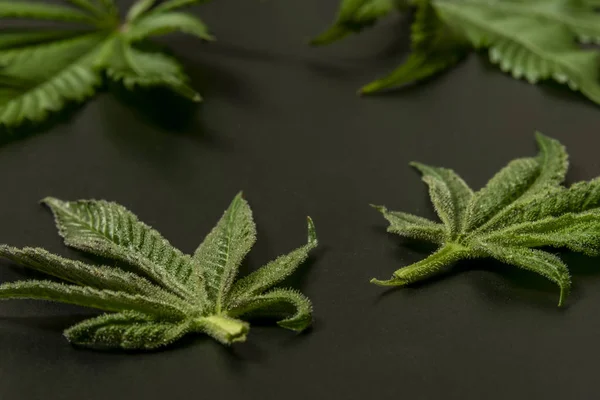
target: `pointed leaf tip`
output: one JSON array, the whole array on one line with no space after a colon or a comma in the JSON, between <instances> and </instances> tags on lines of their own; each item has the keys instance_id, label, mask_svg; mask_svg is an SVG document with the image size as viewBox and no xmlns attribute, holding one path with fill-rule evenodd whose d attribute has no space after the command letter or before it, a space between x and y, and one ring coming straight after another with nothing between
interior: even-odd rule
<instances>
[{"instance_id":1,"label":"pointed leaf tip","mask_svg":"<svg viewBox=\"0 0 600 400\"><path fill-rule=\"evenodd\" d=\"M544 134L539 131L535 131L534 135L535 135L536 142L538 143L538 146L542 147L543 143L546 142L553 142L559 145L560 146L562 146L558 140Z\"/></svg>"},{"instance_id":2,"label":"pointed leaf tip","mask_svg":"<svg viewBox=\"0 0 600 400\"><path fill-rule=\"evenodd\" d=\"M309 45L317 47L327 45L337 41L349 35L351 32L343 27L336 25L334 25L316 37L309 41Z\"/></svg>"},{"instance_id":3,"label":"pointed leaf tip","mask_svg":"<svg viewBox=\"0 0 600 400\"><path fill-rule=\"evenodd\" d=\"M412 161L413 162L409 162L409 166L415 169L424 176L425 175L426 175L428 170L435 167L432 167L420 162Z\"/></svg>"},{"instance_id":4,"label":"pointed leaf tip","mask_svg":"<svg viewBox=\"0 0 600 400\"><path fill-rule=\"evenodd\" d=\"M278 321L277 323L280 327L293 331L297 333L300 333L304 331L309 328L312 324L312 318L310 318L303 321L295 321L291 322L287 321Z\"/></svg>"},{"instance_id":5,"label":"pointed leaf tip","mask_svg":"<svg viewBox=\"0 0 600 400\"><path fill-rule=\"evenodd\" d=\"M47 206L51 208L55 206L56 206L60 205L64 203L63 201L57 198L53 197L46 197L41 200L40 199L40 204L46 205Z\"/></svg>"},{"instance_id":6,"label":"pointed leaf tip","mask_svg":"<svg viewBox=\"0 0 600 400\"><path fill-rule=\"evenodd\" d=\"M554 139L536 130L534 133L535 139L539 146L541 146L543 142L554 141L556 141L556 139Z\"/></svg>"},{"instance_id":7,"label":"pointed leaf tip","mask_svg":"<svg viewBox=\"0 0 600 400\"><path fill-rule=\"evenodd\" d=\"M372 95L373 94L379 91L380 90L370 84L368 84L361 88L357 91L357 95L362 96Z\"/></svg>"},{"instance_id":8,"label":"pointed leaf tip","mask_svg":"<svg viewBox=\"0 0 600 400\"><path fill-rule=\"evenodd\" d=\"M381 205L370 204L368 205L381 213L385 213L387 212L387 208L385 206Z\"/></svg>"},{"instance_id":9,"label":"pointed leaf tip","mask_svg":"<svg viewBox=\"0 0 600 400\"><path fill-rule=\"evenodd\" d=\"M385 287L394 286L401 286L405 284L405 281L403 280L398 279L394 278L387 280L381 280L374 278L370 280L370 283L372 283L376 285Z\"/></svg>"},{"instance_id":10,"label":"pointed leaf tip","mask_svg":"<svg viewBox=\"0 0 600 400\"><path fill-rule=\"evenodd\" d=\"M316 246L318 242L315 226L313 221L310 216L307 217L308 233L308 244L311 245Z\"/></svg>"},{"instance_id":11,"label":"pointed leaf tip","mask_svg":"<svg viewBox=\"0 0 600 400\"><path fill-rule=\"evenodd\" d=\"M548 137L539 131L536 130L534 133L536 139L539 140L544 138L548 138Z\"/></svg>"},{"instance_id":12,"label":"pointed leaf tip","mask_svg":"<svg viewBox=\"0 0 600 400\"><path fill-rule=\"evenodd\" d=\"M332 40L327 38L323 35L318 37L317 37L308 41L308 44L311 46L316 47L323 46L330 43L334 41L335 39Z\"/></svg>"},{"instance_id":13,"label":"pointed leaf tip","mask_svg":"<svg viewBox=\"0 0 600 400\"><path fill-rule=\"evenodd\" d=\"M570 291L570 279L566 285L560 285L560 292L558 304L558 307L563 307L565 304L566 297L567 297Z\"/></svg>"},{"instance_id":14,"label":"pointed leaf tip","mask_svg":"<svg viewBox=\"0 0 600 400\"><path fill-rule=\"evenodd\" d=\"M425 164L415 161L411 161L410 163L409 161L409 166L410 166L416 169L420 170L425 167L426 167Z\"/></svg>"}]
</instances>

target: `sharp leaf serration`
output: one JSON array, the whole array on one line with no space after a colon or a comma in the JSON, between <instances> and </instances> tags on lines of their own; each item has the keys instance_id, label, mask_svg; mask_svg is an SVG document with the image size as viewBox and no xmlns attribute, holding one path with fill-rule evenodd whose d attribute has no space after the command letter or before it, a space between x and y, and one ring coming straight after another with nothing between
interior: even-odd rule
<instances>
[{"instance_id":1,"label":"sharp leaf serration","mask_svg":"<svg viewBox=\"0 0 600 400\"><path fill-rule=\"evenodd\" d=\"M492 63L499 65L500 69L518 79L524 79L531 83L546 80L553 80L580 92L594 102L600 104L600 62L598 50L581 48L580 43L600 42L600 16L593 1L567 0L342 0L337 19L332 27L312 42L316 45L327 44L371 26L381 18L393 12L412 8L416 9L411 29L412 52L403 65L388 76L371 83L361 89L361 93L369 93L402 86L429 78L452 67L471 50L486 49Z\"/></svg>"},{"instance_id":2,"label":"sharp leaf serration","mask_svg":"<svg viewBox=\"0 0 600 400\"><path fill-rule=\"evenodd\" d=\"M389 222L388 231L405 237L433 242L441 246L437 251L425 259L396 271L390 279L385 281L373 279L373 283L385 286L404 286L432 276L460 260L490 257L506 263L540 274L558 285L560 289L559 305L563 304L571 285L570 275L567 266L556 255L536 248L545 246L566 248L592 256L600 256L600 178L576 183L567 188L561 185L568 169L568 156L564 147L558 141L537 133L536 137L539 148L539 156L513 160L493 177L484 188L474 193L456 173L448 169L432 167L417 163L412 164L423 174L423 179L429 186L431 199L442 224L405 213L389 211L385 206L374 206Z\"/></svg>"},{"instance_id":3,"label":"sharp leaf serration","mask_svg":"<svg viewBox=\"0 0 600 400\"><path fill-rule=\"evenodd\" d=\"M308 218L308 244L280 257L236 282L237 270L254 243L256 232L249 205L240 193L235 198L217 225L209 234L192 257L175 248L155 230L142 222L123 206L106 201L84 200L68 202L49 197L42 201L53 211L59 232L68 246L115 261L116 266L95 266L54 255L41 248L17 248L0 245L0 256L24 266L61 279L66 283L40 280L19 281L0 285L0 299L26 298L56 301L90 307L112 312L80 323L64 331L66 338L75 345L96 348L151 349L170 344L188 333L199 332L207 334L224 344L245 341L250 325L239 318L246 316L260 315L279 318L279 326L300 332L311 325L312 311L310 300L296 290L274 287L297 269L318 244L312 219Z\"/></svg>"}]
</instances>

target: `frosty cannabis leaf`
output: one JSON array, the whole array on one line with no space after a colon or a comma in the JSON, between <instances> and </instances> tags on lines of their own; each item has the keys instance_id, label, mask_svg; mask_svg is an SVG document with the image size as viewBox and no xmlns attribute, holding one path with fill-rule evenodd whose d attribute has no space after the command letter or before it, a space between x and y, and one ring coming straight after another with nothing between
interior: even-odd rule
<instances>
[{"instance_id":1,"label":"frosty cannabis leaf","mask_svg":"<svg viewBox=\"0 0 600 400\"><path fill-rule=\"evenodd\" d=\"M430 77L453 66L471 49L488 49L490 60L517 79L524 78L531 83L552 79L582 93L595 103L600 103L599 62L597 50L582 49L577 42L600 42L600 15L594 9L593 2L577 0L407 0L403 1L381 0L343 0L337 20L333 27L312 42L316 44L326 44L372 25L380 18L396 10L401 10L409 6L416 9L411 35L412 51L406 62L388 76L374 82L361 89L361 93L369 93L384 89L397 87Z\"/></svg>"},{"instance_id":2,"label":"frosty cannabis leaf","mask_svg":"<svg viewBox=\"0 0 600 400\"><path fill-rule=\"evenodd\" d=\"M115 266L94 266L60 257L39 248L17 248L0 245L0 256L68 282L63 284L44 279L0 284L0 299L20 298L50 300L96 308L112 312L80 323L64 331L66 338L74 344L89 347L134 349L151 349L171 343L188 333L203 332L224 344L245 341L250 325L241 320L242 316L261 315L280 318L279 326L300 332L311 324L311 303L303 294L291 289L274 287L294 272L318 243L313 223L308 218L308 243L286 255L282 256L243 278L236 280L238 267L255 242L256 230L248 203L238 194L215 227L192 256L184 254L121 205L104 201L86 201L64 202L54 198L43 200L53 212L61 235L68 246L122 263L126 269Z\"/></svg>"},{"instance_id":3,"label":"frosty cannabis leaf","mask_svg":"<svg viewBox=\"0 0 600 400\"><path fill-rule=\"evenodd\" d=\"M384 206L375 206L390 223L388 231L406 237L430 241L439 244L440 248L428 258L396 271L390 280L382 281L374 279L373 283L388 286L402 286L430 277L458 260L488 257L537 273L556 283L560 288L560 306L563 302L570 288L570 276L566 265L556 255L534 248L544 246L563 247L592 256L600 255L600 178L577 183L568 188L561 186L568 168L568 156L563 146L557 141L537 133L536 137L540 150L538 157L515 159L493 177L484 188L474 193L453 170L415 163L411 164L422 173L424 182L428 185L432 203L442 223L438 223L406 213L389 211Z\"/></svg>"},{"instance_id":4,"label":"frosty cannabis leaf","mask_svg":"<svg viewBox=\"0 0 600 400\"><path fill-rule=\"evenodd\" d=\"M179 63L174 59L160 52L143 50L151 37L177 31L181 31L206 40L212 39L206 27L197 17L177 10L182 7L202 2L201 0L169 0L155 6L155 0L138 0L121 23L114 0L68 0L69 5L59 5L37 2L9 0L0 2L0 18L11 18L64 22L60 28L0 28L0 126L15 127L26 121L38 122L44 120L49 114L63 109L67 103L83 101L94 94L103 81L103 74L131 89L137 86L146 87L165 86L194 101L199 101L200 97L187 83L188 79Z\"/></svg>"}]
</instances>

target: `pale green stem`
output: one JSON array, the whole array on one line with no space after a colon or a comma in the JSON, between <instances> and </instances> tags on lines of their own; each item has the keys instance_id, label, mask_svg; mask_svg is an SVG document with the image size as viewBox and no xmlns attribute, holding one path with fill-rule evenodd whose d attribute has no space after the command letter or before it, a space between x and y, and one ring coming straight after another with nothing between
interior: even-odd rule
<instances>
[{"instance_id":1,"label":"pale green stem","mask_svg":"<svg viewBox=\"0 0 600 400\"><path fill-rule=\"evenodd\" d=\"M372 278L371 282L382 286L402 286L428 278L438 273L446 267L462 259L473 257L473 252L464 246L454 243L448 243L443 246L434 253L425 259L406 267L400 269L395 272L390 280L383 281Z\"/></svg>"},{"instance_id":2,"label":"pale green stem","mask_svg":"<svg viewBox=\"0 0 600 400\"><path fill-rule=\"evenodd\" d=\"M237 342L244 342L249 331L249 323L223 315L213 315L206 317L201 317L195 320L193 326L195 330L203 332L211 336L220 342L227 345Z\"/></svg>"}]
</instances>

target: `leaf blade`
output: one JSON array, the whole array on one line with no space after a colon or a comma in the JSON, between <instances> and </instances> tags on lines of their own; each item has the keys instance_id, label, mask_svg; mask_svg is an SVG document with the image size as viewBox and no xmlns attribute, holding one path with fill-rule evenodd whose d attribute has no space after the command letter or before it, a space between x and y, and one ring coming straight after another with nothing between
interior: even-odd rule
<instances>
[{"instance_id":1,"label":"leaf blade","mask_svg":"<svg viewBox=\"0 0 600 400\"><path fill-rule=\"evenodd\" d=\"M549 186L555 187L564 181L569 166L567 150L561 143L556 140L544 135L538 131L534 133L540 151L537 157L541 172L539 177L534 184L529 190L527 194L537 193Z\"/></svg>"},{"instance_id":2,"label":"leaf blade","mask_svg":"<svg viewBox=\"0 0 600 400\"><path fill-rule=\"evenodd\" d=\"M489 229L496 224L498 220L507 219L504 215L523 202L539 193L543 193L547 189L557 188L564 179L568 168L568 157L565 147L555 140L536 132L536 138L540 151L536 159L527 158L513 161L492 178L484 188L475 194L468 213L468 228L472 229L477 228L483 231Z\"/></svg>"},{"instance_id":3,"label":"leaf blade","mask_svg":"<svg viewBox=\"0 0 600 400\"><path fill-rule=\"evenodd\" d=\"M94 19L87 14L71 7L63 6L52 4L45 4L37 2L23 1L0 1L0 18L24 18L48 20L72 22L93 23Z\"/></svg>"},{"instance_id":4,"label":"leaf blade","mask_svg":"<svg viewBox=\"0 0 600 400\"><path fill-rule=\"evenodd\" d=\"M171 344L185 335L190 329L190 323L185 321L177 323L171 322L157 321L143 314L128 311L115 314L107 314L91 319L86 320L65 330L64 335L68 341L75 345L89 348L138 350L153 350Z\"/></svg>"},{"instance_id":5,"label":"leaf blade","mask_svg":"<svg viewBox=\"0 0 600 400\"><path fill-rule=\"evenodd\" d=\"M532 249L516 247L507 247L492 245L488 243L482 245L482 250L486 252L489 256L497 259L501 261L536 273L545 277L559 286L560 289L559 306L563 305L565 299L569 292L571 283L568 268L558 257L543 251Z\"/></svg>"},{"instance_id":6,"label":"leaf blade","mask_svg":"<svg viewBox=\"0 0 600 400\"><path fill-rule=\"evenodd\" d=\"M431 200L438 215L446 227L447 231L447 236L450 238L456 237L463 229L463 220L467 211L467 207L473 195L472 191L464 181L453 171L449 169L428 166L424 164L414 162L410 164L422 173L422 179L429 187L429 192Z\"/></svg>"},{"instance_id":7,"label":"leaf blade","mask_svg":"<svg viewBox=\"0 0 600 400\"><path fill-rule=\"evenodd\" d=\"M132 6L129 10L125 19L129 22L134 22L148 11L154 4L157 0L137 0Z\"/></svg>"},{"instance_id":8,"label":"leaf blade","mask_svg":"<svg viewBox=\"0 0 600 400\"><path fill-rule=\"evenodd\" d=\"M190 14L179 12L169 12L167 13L153 13L142 17L134 23L126 33L126 38L133 42L142 40L154 36L165 35L174 32L180 32L192 35L204 40L211 41L215 39L210 33L208 28L204 22L197 17Z\"/></svg>"},{"instance_id":9,"label":"leaf blade","mask_svg":"<svg viewBox=\"0 0 600 400\"><path fill-rule=\"evenodd\" d=\"M3 32L0 36L0 50L5 51L17 47L41 44L45 44L59 40L71 39L86 32L81 30L69 30L65 29L57 30L18 30L7 32Z\"/></svg>"},{"instance_id":10,"label":"leaf blade","mask_svg":"<svg viewBox=\"0 0 600 400\"><path fill-rule=\"evenodd\" d=\"M127 89L132 90L138 87L143 87L147 88L156 87L166 87L194 102L201 102L201 96L192 88L187 84L188 78L184 73L183 69L176 60L161 53L153 53L141 51L134 48L123 40L117 40L113 45L113 50L106 62L106 71L108 76L113 80L122 83Z\"/></svg>"},{"instance_id":11,"label":"leaf blade","mask_svg":"<svg viewBox=\"0 0 600 400\"><path fill-rule=\"evenodd\" d=\"M307 244L283 256L281 256L247 276L234 283L229 296L229 301L234 303L255 295L259 294L281 282L290 275L308 258L310 251L317 247L318 243L316 233L312 219L308 218L308 237Z\"/></svg>"},{"instance_id":12,"label":"leaf blade","mask_svg":"<svg viewBox=\"0 0 600 400\"><path fill-rule=\"evenodd\" d=\"M67 245L90 253L124 262L134 267L167 289L185 299L196 296L192 289L198 282L193 279L193 265L191 258L172 246L162 235L141 221L131 212L119 204L104 201L86 200L67 202L50 197L42 200L53 212L59 232Z\"/></svg>"},{"instance_id":13,"label":"leaf blade","mask_svg":"<svg viewBox=\"0 0 600 400\"><path fill-rule=\"evenodd\" d=\"M526 193L528 189L532 186L539 175L539 165L534 158L523 158L512 161L492 178L483 189L474 194L473 200L469 206L467 221L467 229L471 230L481 226L504 209L509 205L517 200Z\"/></svg>"},{"instance_id":14,"label":"leaf blade","mask_svg":"<svg viewBox=\"0 0 600 400\"><path fill-rule=\"evenodd\" d=\"M514 205L507 209L503 214L486 225L485 229L481 229L481 233L487 233L499 229L499 227L509 227L523 223L536 221L551 217L558 217L566 213L571 213L591 211L600 207L600 177L589 181L579 182L573 185L569 189L561 187L551 191L533 196L525 202L521 202Z\"/></svg>"},{"instance_id":15,"label":"leaf blade","mask_svg":"<svg viewBox=\"0 0 600 400\"><path fill-rule=\"evenodd\" d=\"M441 21L431 3L427 1L417 1L414 21L411 26L411 53L404 63L390 74L365 86L360 90L360 94L368 94L383 90L398 88L405 85L425 80L450 68L462 60L470 48L465 39Z\"/></svg>"},{"instance_id":16,"label":"leaf blade","mask_svg":"<svg viewBox=\"0 0 600 400\"><path fill-rule=\"evenodd\" d=\"M5 101L0 102L0 125L8 127L15 127L26 121L40 122L46 119L49 115L63 109L69 102L80 102L92 96L102 81L101 77L93 67L93 58L100 45L105 37L104 33L92 33L66 40L21 48L8 49L0 52L0 64L5 65L3 72L11 80L27 82L10 94ZM46 62L49 57L54 59L53 63Z\"/></svg>"},{"instance_id":17,"label":"leaf blade","mask_svg":"<svg viewBox=\"0 0 600 400\"><path fill-rule=\"evenodd\" d=\"M501 70L511 73L517 79L524 77L532 84L542 80L552 79L561 84L566 84L573 90L578 90L592 101L600 104L600 85L598 81L599 73L597 69L599 53L595 51L580 49L574 41L569 28L560 24L552 24L537 20L531 16L499 12L491 6L492 2L435 0L434 5L442 18L450 25L462 30L476 48L489 48L490 62L500 65Z\"/></svg>"},{"instance_id":18,"label":"leaf blade","mask_svg":"<svg viewBox=\"0 0 600 400\"><path fill-rule=\"evenodd\" d=\"M167 0L157 5L151 12L156 14L170 11L181 8L190 6L196 4L200 4L206 2L210 0Z\"/></svg>"},{"instance_id":19,"label":"leaf blade","mask_svg":"<svg viewBox=\"0 0 600 400\"><path fill-rule=\"evenodd\" d=\"M145 279L129 272L105 266L91 266L78 261L68 259L52 254L41 248L26 248L20 249L0 244L0 256L24 266L82 286L88 286L98 289L106 289L114 291L122 291L133 295L137 294L148 295L161 290Z\"/></svg>"},{"instance_id":20,"label":"leaf blade","mask_svg":"<svg viewBox=\"0 0 600 400\"><path fill-rule=\"evenodd\" d=\"M278 316L284 318L277 322L281 327L299 332L308 328L312 323L312 305L309 299L297 291L290 289L275 289L267 293L249 298L237 304L229 310L229 314L233 316L238 316L257 312L261 315L272 316Z\"/></svg>"},{"instance_id":21,"label":"leaf blade","mask_svg":"<svg viewBox=\"0 0 600 400\"><path fill-rule=\"evenodd\" d=\"M217 313L221 311L226 297L233 283L239 266L256 241L256 229L248 203L244 200L240 191L236 196L215 227L206 237L193 256L195 262L200 266L200 270L203 274L203 279L207 300L212 303Z\"/></svg>"},{"instance_id":22,"label":"leaf blade","mask_svg":"<svg viewBox=\"0 0 600 400\"><path fill-rule=\"evenodd\" d=\"M419 217L406 213L390 211L384 206L378 206L372 205L372 207L379 211L390 224L387 229L388 232L398 234L398 235L414 239L425 240L439 244L443 243L446 234L446 230L443 224L436 223L427 219Z\"/></svg>"},{"instance_id":23,"label":"leaf blade","mask_svg":"<svg viewBox=\"0 0 600 400\"><path fill-rule=\"evenodd\" d=\"M90 0L66 0L70 3L78 8L87 12L93 15L102 16L105 14L103 12L94 1Z\"/></svg>"},{"instance_id":24,"label":"leaf blade","mask_svg":"<svg viewBox=\"0 0 600 400\"><path fill-rule=\"evenodd\" d=\"M342 0L336 19L333 25L315 38L311 40L310 44L316 46L329 44L342 38L352 33L358 32L365 28L373 25L378 19L387 15L404 2L392 0Z\"/></svg>"},{"instance_id":25,"label":"leaf blade","mask_svg":"<svg viewBox=\"0 0 600 400\"><path fill-rule=\"evenodd\" d=\"M527 222L496 231L485 237L485 240L507 246L532 247L552 246L569 248L571 251L580 252L589 256L600 256L600 214L597 209L592 212L569 213L556 217L551 217L531 222Z\"/></svg>"},{"instance_id":26,"label":"leaf blade","mask_svg":"<svg viewBox=\"0 0 600 400\"><path fill-rule=\"evenodd\" d=\"M126 293L107 290L99 290L88 287L83 287L48 281L31 280L0 284L0 299L33 299L54 301L109 311L115 311L132 310L147 314L159 316L168 319L177 319L186 317L186 311L174 306L167 301L155 299L140 295L130 295Z\"/></svg>"}]
</instances>

